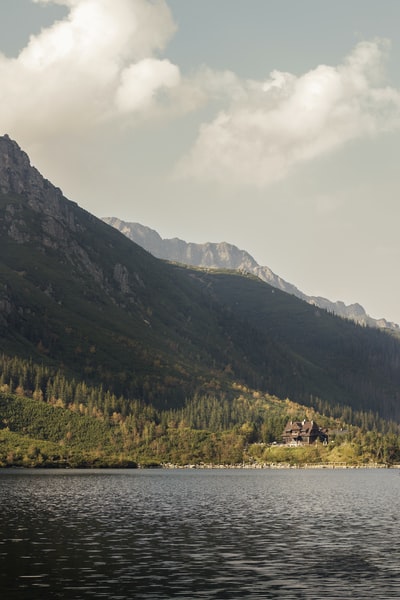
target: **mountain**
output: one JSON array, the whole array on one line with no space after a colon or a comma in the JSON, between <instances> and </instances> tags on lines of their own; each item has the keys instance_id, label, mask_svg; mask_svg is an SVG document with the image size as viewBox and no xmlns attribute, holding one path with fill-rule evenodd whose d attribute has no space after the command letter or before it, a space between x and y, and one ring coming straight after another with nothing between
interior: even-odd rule
<instances>
[{"instance_id":1,"label":"mountain","mask_svg":"<svg viewBox=\"0 0 400 600\"><path fill-rule=\"evenodd\" d=\"M121 412L129 413L132 398L161 409L182 407L200 394L232 399L236 389L253 389L332 410L336 406L377 412L382 417L400 420L400 342L392 335L341 319L267 284L252 274L188 267L159 260L123 234L65 198L61 191L40 175L16 142L5 136L0 138L0 356L27 360L19 371L9 370L7 387L23 388L29 369L35 374L28 389L45 394L43 368L61 371L56 397L67 403L69 398L82 393L84 385L95 387L99 396L109 392L122 399L109 400L108 411L118 402ZM4 366L0 386L5 382Z\"/></svg>"},{"instance_id":2,"label":"mountain","mask_svg":"<svg viewBox=\"0 0 400 600\"><path fill-rule=\"evenodd\" d=\"M192 280L185 270L165 265L118 232L65 198L61 191L41 176L15 142L4 136L0 142L0 350L8 354L14 354L53 364L63 364L73 376L103 384L117 393L131 394L149 401L180 402L197 386L223 371L230 337L219 325L220 311L210 309L210 299Z\"/></svg>"},{"instance_id":3,"label":"mountain","mask_svg":"<svg viewBox=\"0 0 400 600\"><path fill-rule=\"evenodd\" d=\"M400 328L398 324L383 319L375 319L369 316L361 305L356 303L347 306L344 302L338 301L334 302L320 296L308 296L292 284L287 282L277 275L268 266L260 266L249 253L225 242L199 244L186 242L177 238L169 239L164 239L155 231L138 223L125 222L115 217L103 217L104 222L114 227L155 256L162 259L205 268L221 268L237 270L252 273L274 287L293 295L311 304L344 318L350 319L360 324L400 332Z\"/></svg>"}]
</instances>

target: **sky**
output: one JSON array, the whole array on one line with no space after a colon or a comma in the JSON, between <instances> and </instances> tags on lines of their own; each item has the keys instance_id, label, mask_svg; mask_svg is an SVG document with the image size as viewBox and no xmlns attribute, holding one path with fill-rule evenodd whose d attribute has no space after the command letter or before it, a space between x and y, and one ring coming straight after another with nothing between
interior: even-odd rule
<instances>
[{"instance_id":1,"label":"sky","mask_svg":"<svg viewBox=\"0 0 400 600\"><path fill-rule=\"evenodd\" d=\"M227 241L249 252L259 262L307 294L362 305L371 316L400 323L399 147L400 143L400 8L399 0L159 0L0 0L0 134L9 134L29 155L32 163L69 198L98 217L111 216L152 227L164 238L176 237L195 243Z\"/></svg>"}]
</instances>

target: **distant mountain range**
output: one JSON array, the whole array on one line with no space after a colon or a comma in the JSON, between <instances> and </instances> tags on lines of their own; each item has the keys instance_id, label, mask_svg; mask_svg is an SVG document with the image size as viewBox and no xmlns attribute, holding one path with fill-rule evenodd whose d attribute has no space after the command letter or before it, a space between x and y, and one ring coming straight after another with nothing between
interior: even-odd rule
<instances>
[{"instance_id":1,"label":"distant mountain range","mask_svg":"<svg viewBox=\"0 0 400 600\"><path fill-rule=\"evenodd\" d=\"M342 319L268 284L249 272L257 267L249 256L227 245L210 246L207 266L223 263L223 268L204 269L160 260L118 231L65 198L59 189L41 176L15 141L4 135L0 140L0 355L35 362L38 381L28 383L31 390L40 384L40 366L62 370L64 379L96 386L120 397L132 399L164 409L181 407L199 394L228 401L236 389L257 390L313 406L349 407L353 410L372 411L385 418L400 419L400 341L394 335ZM186 243L176 242L184 250L173 258L181 263L188 250ZM68 400L70 392L67 383L56 394ZM18 386L19 376L14 377L12 387ZM199 248L191 245L193 256ZM229 266L243 271L225 269Z\"/></svg>"},{"instance_id":2,"label":"distant mountain range","mask_svg":"<svg viewBox=\"0 0 400 600\"><path fill-rule=\"evenodd\" d=\"M188 265L214 269L219 268L237 270L244 273L252 273L272 286L285 292L293 295L309 303L341 317L350 319L360 324L400 332L400 326L383 318L375 319L369 316L361 305L357 303L348 305L340 301L331 301L323 297L306 295L295 286L287 282L277 275L268 266L260 266L248 252L241 250L234 245L225 242L200 244L187 242L177 238L169 239L164 239L154 230L138 223L126 222L115 217L103 217L104 222L112 226L151 253L155 257Z\"/></svg>"}]
</instances>

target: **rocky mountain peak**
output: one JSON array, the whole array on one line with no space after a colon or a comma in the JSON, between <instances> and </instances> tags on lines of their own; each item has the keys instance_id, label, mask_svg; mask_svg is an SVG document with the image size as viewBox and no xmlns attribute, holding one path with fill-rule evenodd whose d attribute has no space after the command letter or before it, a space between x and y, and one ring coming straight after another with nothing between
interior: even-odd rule
<instances>
[{"instance_id":1,"label":"rocky mountain peak","mask_svg":"<svg viewBox=\"0 0 400 600\"><path fill-rule=\"evenodd\" d=\"M41 198L43 193L51 191L56 195L62 195L62 191L55 187L39 173L39 171L30 164L30 160L27 154L20 148L18 144L7 135L0 136L0 192L4 194L12 194L23 195L32 200Z\"/></svg>"},{"instance_id":2,"label":"rocky mountain peak","mask_svg":"<svg viewBox=\"0 0 400 600\"><path fill-rule=\"evenodd\" d=\"M128 298L129 302L133 302L134 288L144 286L139 276L128 265L117 262L109 268L98 262L98 253L97 238L104 229L104 223L65 197L60 189L47 180L31 163L28 155L8 135L0 136L0 238L6 244L30 245L33 253L48 254L58 257L59 265L72 264L76 273L80 273L84 280L89 276L100 286L104 293L112 295L117 287L124 297L123 302ZM3 300L0 293L0 310L7 297ZM50 282L45 288L51 290Z\"/></svg>"},{"instance_id":3,"label":"rocky mountain peak","mask_svg":"<svg viewBox=\"0 0 400 600\"><path fill-rule=\"evenodd\" d=\"M0 136L0 193L13 196L17 196L27 203L31 209L47 217L47 223L49 227L49 233L54 230L60 228L55 225L56 220L59 225L67 225L69 229L75 230L75 223L71 208L78 205L64 198L61 190L44 178L36 168L31 165L28 155L22 150L18 144L7 135ZM11 204L8 208L8 215L12 218L14 229L18 222L19 210L17 206Z\"/></svg>"},{"instance_id":4,"label":"rocky mountain peak","mask_svg":"<svg viewBox=\"0 0 400 600\"><path fill-rule=\"evenodd\" d=\"M102 275L90 259L88 252L82 245L79 237L84 230L83 223L79 216L78 205L64 197L61 190L45 179L37 169L31 165L28 155L8 135L0 136L0 195L2 199L3 210L0 216L0 234L19 244L31 243L43 251L50 249L59 251L64 259L79 265L91 274L98 280L102 280Z\"/></svg>"}]
</instances>

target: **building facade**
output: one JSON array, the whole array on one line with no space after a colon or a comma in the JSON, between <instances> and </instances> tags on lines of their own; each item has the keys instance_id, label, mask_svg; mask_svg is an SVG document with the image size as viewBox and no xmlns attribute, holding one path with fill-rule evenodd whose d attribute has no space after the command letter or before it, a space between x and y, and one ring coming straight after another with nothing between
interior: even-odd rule
<instances>
[{"instance_id":1,"label":"building facade","mask_svg":"<svg viewBox=\"0 0 400 600\"><path fill-rule=\"evenodd\" d=\"M304 420L302 421L288 421L286 426L282 435L283 443L290 445L309 445L314 443L318 440L324 443L328 443L328 435L327 430L319 427L315 421L311 420L311 421Z\"/></svg>"}]
</instances>

